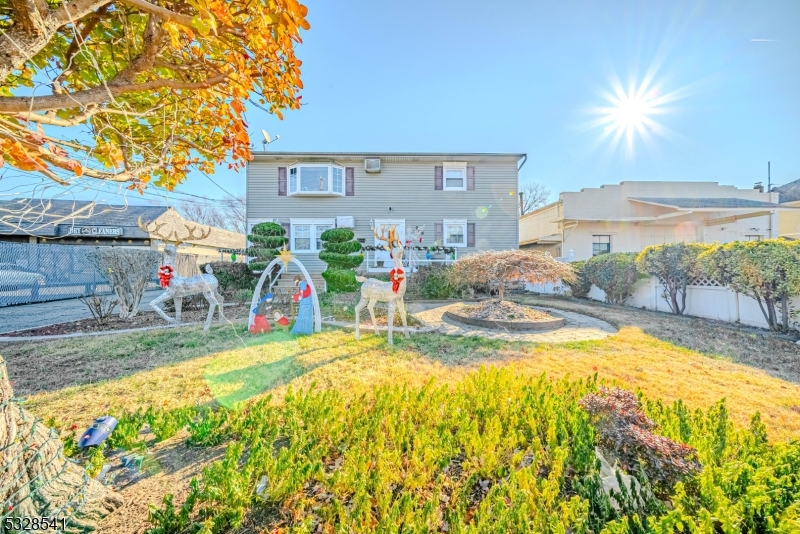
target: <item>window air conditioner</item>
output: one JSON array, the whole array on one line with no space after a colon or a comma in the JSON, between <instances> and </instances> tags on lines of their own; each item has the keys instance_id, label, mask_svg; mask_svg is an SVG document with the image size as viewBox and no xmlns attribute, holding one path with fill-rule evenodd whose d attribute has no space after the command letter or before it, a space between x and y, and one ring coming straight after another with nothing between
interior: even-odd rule
<instances>
[{"instance_id":1,"label":"window air conditioner","mask_svg":"<svg viewBox=\"0 0 800 534\"><path fill-rule=\"evenodd\" d=\"M350 229L354 228L354 216L336 216L336 227L339 228L350 228Z\"/></svg>"},{"instance_id":2,"label":"window air conditioner","mask_svg":"<svg viewBox=\"0 0 800 534\"><path fill-rule=\"evenodd\" d=\"M365 171L368 173L379 173L381 169L381 162L379 158L368 158L364 160L365 166Z\"/></svg>"}]
</instances>

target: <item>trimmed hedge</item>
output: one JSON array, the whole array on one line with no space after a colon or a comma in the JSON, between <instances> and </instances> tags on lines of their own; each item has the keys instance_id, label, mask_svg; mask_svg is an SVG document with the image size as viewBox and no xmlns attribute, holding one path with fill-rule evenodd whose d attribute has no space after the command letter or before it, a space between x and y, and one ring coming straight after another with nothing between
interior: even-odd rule
<instances>
[{"instance_id":1,"label":"trimmed hedge","mask_svg":"<svg viewBox=\"0 0 800 534\"><path fill-rule=\"evenodd\" d=\"M568 287L572 291L572 296L582 298L586 297L590 291L592 284L587 275L585 269L586 261L576 261L571 263L576 277L574 281L562 280L562 283Z\"/></svg>"},{"instance_id":2,"label":"trimmed hedge","mask_svg":"<svg viewBox=\"0 0 800 534\"><path fill-rule=\"evenodd\" d=\"M646 247L637 257L636 261L638 269L644 274L657 277L664 286L662 297L668 304L673 314L680 315L685 311L686 304L687 286L690 279L701 273L698 263L698 256L711 248L711 245L696 243L689 243L679 242Z\"/></svg>"},{"instance_id":3,"label":"trimmed hedge","mask_svg":"<svg viewBox=\"0 0 800 534\"><path fill-rule=\"evenodd\" d=\"M411 297L430 299L441 299L460 298L463 291L470 286L465 283L459 283L451 273L452 268L441 264L422 265L408 280L408 287L407 294Z\"/></svg>"},{"instance_id":4,"label":"trimmed hedge","mask_svg":"<svg viewBox=\"0 0 800 534\"><path fill-rule=\"evenodd\" d=\"M203 266L201 271L205 273L205 266L210 265L216 278L219 282L220 289L225 296L231 295L240 290L253 290L257 281L248 265L244 263L216 262L212 262Z\"/></svg>"},{"instance_id":5,"label":"trimmed hedge","mask_svg":"<svg viewBox=\"0 0 800 534\"><path fill-rule=\"evenodd\" d=\"M607 302L615 304L623 304L626 299L632 295L634 286L641 276L636 265L637 253L610 253L596 256L587 261L584 266L584 272L590 282L605 292Z\"/></svg>"},{"instance_id":6,"label":"trimmed hedge","mask_svg":"<svg viewBox=\"0 0 800 534\"><path fill-rule=\"evenodd\" d=\"M328 265L322 275L326 282L328 292L342 293L359 291L360 285L355 278L355 268L361 265L364 259L363 255L352 255L361 251L361 244L354 240L354 231L344 228L328 229L321 234L320 238L323 243L324 250L319 253L319 258Z\"/></svg>"}]
</instances>

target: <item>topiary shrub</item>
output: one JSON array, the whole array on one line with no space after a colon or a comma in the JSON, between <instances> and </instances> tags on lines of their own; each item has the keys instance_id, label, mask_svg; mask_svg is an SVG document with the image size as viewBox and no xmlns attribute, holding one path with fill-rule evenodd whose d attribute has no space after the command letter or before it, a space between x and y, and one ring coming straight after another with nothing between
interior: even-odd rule
<instances>
[{"instance_id":1,"label":"topiary shrub","mask_svg":"<svg viewBox=\"0 0 800 534\"><path fill-rule=\"evenodd\" d=\"M593 283L589 280L585 270L586 261L576 261L571 263L571 265L575 274L575 279L572 281L566 280L562 280L563 284L567 286L571 290L572 296L582 298L587 297Z\"/></svg>"},{"instance_id":2,"label":"topiary shrub","mask_svg":"<svg viewBox=\"0 0 800 534\"><path fill-rule=\"evenodd\" d=\"M584 272L589 282L605 292L607 302L614 304L623 304L625 300L631 296L633 292L634 285L641 276L636 265L636 253L609 253L596 256L587 261L584 266Z\"/></svg>"},{"instance_id":3,"label":"topiary shrub","mask_svg":"<svg viewBox=\"0 0 800 534\"><path fill-rule=\"evenodd\" d=\"M354 240L354 231L344 228L337 228L324 231L320 236L324 250L319 254L319 258L328 265L322 275L326 282L327 292L342 293L359 291L360 285L355 278L355 270L364 260L363 254L353 254L361 251L361 244Z\"/></svg>"},{"instance_id":4,"label":"topiary shrub","mask_svg":"<svg viewBox=\"0 0 800 534\"><path fill-rule=\"evenodd\" d=\"M251 271L263 271L267 266L277 255L278 250L289 241L285 236L285 229L279 224L271 222L263 222L255 225L252 229L252 234L248 235L248 240L254 244L247 251L247 255L257 258L248 264Z\"/></svg>"}]
</instances>

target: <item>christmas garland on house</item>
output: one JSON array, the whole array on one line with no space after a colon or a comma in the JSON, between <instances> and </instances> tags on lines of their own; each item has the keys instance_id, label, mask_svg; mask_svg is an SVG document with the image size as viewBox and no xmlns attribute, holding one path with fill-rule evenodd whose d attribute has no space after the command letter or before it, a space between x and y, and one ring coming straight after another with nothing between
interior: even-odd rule
<instances>
[{"instance_id":1,"label":"christmas garland on house","mask_svg":"<svg viewBox=\"0 0 800 534\"><path fill-rule=\"evenodd\" d=\"M414 246L412 247L404 247L408 250L427 251L427 252L438 253L451 254L455 253L456 249L455 247L433 246ZM363 251L368 251L372 252L377 251L384 251L386 250L383 246L377 245L379 246L362 246L361 249Z\"/></svg>"}]
</instances>

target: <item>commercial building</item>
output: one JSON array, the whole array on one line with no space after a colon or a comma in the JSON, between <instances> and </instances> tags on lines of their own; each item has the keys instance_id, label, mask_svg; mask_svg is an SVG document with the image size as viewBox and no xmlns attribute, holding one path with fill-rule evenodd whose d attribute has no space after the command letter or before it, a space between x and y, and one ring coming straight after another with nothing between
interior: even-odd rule
<instances>
[{"instance_id":1,"label":"commercial building","mask_svg":"<svg viewBox=\"0 0 800 534\"><path fill-rule=\"evenodd\" d=\"M800 208L779 203L779 194L766 192L758 188L744 189L707 182L627 181L616 185L605 185L598 188L585 188L578 192L562 192L558 201L519 217L520 247L549 251L552 255L577 260L585 260L599 254L613 252L638 252L650 245L678 242L724 243L739 240L755 240L779 237L779 212L800 212Z\"/></svg>"}]
</instances>

